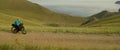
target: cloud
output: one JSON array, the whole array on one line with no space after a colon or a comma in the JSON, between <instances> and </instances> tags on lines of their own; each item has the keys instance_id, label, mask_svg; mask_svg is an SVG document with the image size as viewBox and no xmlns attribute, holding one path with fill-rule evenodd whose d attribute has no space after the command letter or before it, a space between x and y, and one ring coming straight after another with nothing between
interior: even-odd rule
<instances>
[{"instance_id":1,"label":"cloud","mask_svg":"<svg viewBox=\"0 0 120 50\"><path fill-rule=\"evenodd\" d=\"M115 4L116 0L29 0L31 1L39 4L45 6L45 7L57 12L64 13L72 15L85 16L89 16L104 10L115 11L117 11L119 7L119 5Z\"/></svg>"},{"instance_id":2,"label":"cloud","mask_svg":"<svg viewBox=\"0 0 120 50\"><path fill-rule=\"evenodd\" d=\"M100 4L105 3L114 3L115 0L28 0L42 5L75 5L83 3L85 4L98 3L102 3Z\"/></svg>"}]
</instances>

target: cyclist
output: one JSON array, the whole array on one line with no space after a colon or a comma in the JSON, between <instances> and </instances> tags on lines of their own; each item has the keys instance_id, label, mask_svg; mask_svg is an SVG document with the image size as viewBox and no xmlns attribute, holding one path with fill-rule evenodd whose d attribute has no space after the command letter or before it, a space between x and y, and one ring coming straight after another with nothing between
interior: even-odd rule
<instances>
[{"instance_id":1,"label":"cyclist","mask_svg":"<svg viewBox=\"0 0 120 50\"><path fill-rule=\"evenodd\" d=\"M13 26L17 29L19 29L19 25L23 23L18 19L17 18L14 22Z\"/></svg>"}]
</instances>

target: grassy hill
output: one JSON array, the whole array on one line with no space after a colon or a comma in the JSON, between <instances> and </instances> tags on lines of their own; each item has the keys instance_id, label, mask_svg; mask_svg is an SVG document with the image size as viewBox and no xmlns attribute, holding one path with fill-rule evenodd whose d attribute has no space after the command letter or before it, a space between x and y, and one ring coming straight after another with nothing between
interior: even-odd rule
<instances>
[{"instance_id":1,"label":"grassy hill","mask_svg":"<svg viewBox=\"0 0 120 50\"><path fill-rule=\"evenodd\" d=\"M29 2L30 1L24 0L0 0L0 30L10 31L11 25L15 19L19 18L20 20L24 22L25 26L27 31L49 32L53 32L57 33L55 32L70 33L93 33L97 34L102 33L116 33L120 32L119 29L119 27L120 23L119 25L120 17L119 19L120 14L118 13L111 12L105 11L99 13L92 16L88 18L87 17L87 22L85 18L77 17L72 16L64 14L60 14L47 9L37 4ZM83 26L90 26L88 27L80 27L80 25L84 22ZM108 28L109 26L109 30ZM113 27L114 26L116 27ZM103 28L104 27L106 28Z\"/></svg>"},{"instance_id":2,"label":"grassy hill","mask_svg":"<svg viewBox=\"0 0 120 50\"><path fill-rule=\"evenodd\" d=\"M120 23L120 13L116 12L113 12L103 11L90 17L89 18L86 22L83 23L84 26L88 26L99 27L119 27Z\"/></svg>"},{"instance_id":3,"label":"grassy hill","mask_svg":"<svg viewBox=\"0 0 120 50\"><path fill-rule=\"evenodd\" d=\"M116 15L108 17L108 18L101 19L90 23L89 26L99 26L97 27L101 26L110 27L111 26L112 27L116 26L115 27L119 26L118 27L120 26L120 14L116 14Z\"/></svg>"},{"instance_id":4,"label":"grassy hill","mask_svg":"<svg viewBox=\"0 0 120 50\"><path fill-rule=\"evenodd\" d=\"M2 19L4 20L0 20L1 24L6 25L8 25L14 21L15 19L19 18L27 25L42 26L80 26L80 25L83 20L83 18L78 17L74 17L69 15L56 13L52 11L45 8L44 7L34 3L30 2L26 0L0 0L0 19L4 18ZM4 22L7 21L8 19L8 21L9 22ZM8 18L9 19L10 19L9 21Z\"/></svg>"}]
</instances>

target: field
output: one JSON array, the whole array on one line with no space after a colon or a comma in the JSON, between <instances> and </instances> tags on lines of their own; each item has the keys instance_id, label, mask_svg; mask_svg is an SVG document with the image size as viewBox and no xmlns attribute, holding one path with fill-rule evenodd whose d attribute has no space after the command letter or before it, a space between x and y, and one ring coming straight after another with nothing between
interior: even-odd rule
<instances>
[{"instance_id":1,"label":"field","mask_svg":"<svg viewBox=\"0 0 120 50\"><path fill-rule=\"evenodd\" d=\"M42 26L27 26L25 25L26 30L29 32L46 32L59 33L67 33L80 34L120 34L120 27L116 26L118 27L111 27L113 26L109 27L56 27ZM0 27L0 30L5 31L10 31L11 27L11 25L6 26L0 25L3 27Z\"/></svg>"},{"instance_id":2,"label":"field","mask_svg":"<svg viewBox=\"0 0 120 50\"><path fill-rule=\"evenodd\" d=\"M9 26L4 26L0 28L1 32L0 33L0 37L1 41L0 46L0 50L17 50L15 49L20 50L120 50L120 30L119 32L120 28L118 27L41 27L35 26L37 27L33 26L35 27L26 26L26 29L28 33L26 35L22 34L19 32L18 34L14 34L10 32L10 28L12 27Z\"/></svg>"},{"instance_id":3,"label":"field","mask_svg":"<svg viewBox=\"0 0 120 50\"><path fill-rule=\"evenodd\" d=\"M105 16L101 19L93 18L92 19L93 21L89 23L86 23L86 21L90 21L88 20L92 18L87 17L86 18L82 17L71 16L66 14L57 13L50 10L40 5L30 2L26 0L0 0L0 50L120 50L120 14L118 13L113 12L113 15L109 14L109 12L108 12L105 14L103 13L99 15L96 16L103 17L101 15ZM11 29L11 25L16 19L20 19L23 23L26 29L27 33L26 35L25 35L20 32L18 34L14 34L10 31ZM81 24L85 22L86 24L82 26ZM107 16L105 15L109 15Z\"/></svg>"},{"instance_id":4,"label":"field","mask_svg":"<svg viewBox=\"0 0 120 50\"><path fill-rule=\"evenodd\" d=\"M28 34L24 35L20 33L16 34L15 34L8 32L0 32L0 40L1 38L0 42L1 40L0 46L0 50L17 50L15 49L20 50L120 50L120 35L116 34L111 34L107 35L99 34L100 35L96 34L79 34L65 33L67 34L61 33L53 33L37 32L28 32Z\"/></svg>"},{"instance_id":5,"label":"field","mask_svg":"<svg viewBox=\"0 0 120 50\"><path fill-rule=\"evenodd\" d=\"M50 26L45 24L46 25L39 23L41 24L36 23L39 21L36 22L28 20L24 18L20 18L24 23L26 29L28 33L29 34L24 35L20 33L19 34L15 34L11 33L11 30L10 32L12 22L18 17L16 15L13 19L11 15L10 16L2 13L0 15L1 16L0 19L1 17L0 24L0 50L120 50L120 29L119 25L116 26L115 27L112 23L109 27L108 25L106 26L90 27L82 27L78 26L79 24L76 26L74 27L70 26L72 27L66 26L68 27L62 26L58 26L54 25L54 22L51 27L51 24ZM10 20L8 21L6 23L6 20ZM99 22L98 25L100 25ZM119 24L119 22L117 23Z\"/></svg>"}]
</instances>

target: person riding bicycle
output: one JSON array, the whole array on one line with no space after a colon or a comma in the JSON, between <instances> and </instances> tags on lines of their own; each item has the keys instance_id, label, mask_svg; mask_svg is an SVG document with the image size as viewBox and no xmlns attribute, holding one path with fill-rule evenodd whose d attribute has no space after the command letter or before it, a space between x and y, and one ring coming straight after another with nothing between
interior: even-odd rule
<instances>
[{"instance_id":1,"label":"person riding bicycle","mask_svg":"<svg viewBox=\"0 0 120 50\"><path fill-rule=\"evenodd\" d=\"M26 34L26 32L25 27L24 27L22 22L18 19L16 19L12 25L11 31L14 33L16 33L20 31L24 34Z\"/></svg>"},{"instance_id":2,"label":"person riding bicycle","mask_svg":"<svg viewBox=\"0 0 120 50\"><path fill-rule=\"evenodd\" d=\"M18 19L17 18L14 22L14 27L17 29L19 29L20 24L22 24L22 22Z\"/></svg>"}]
</instances>

